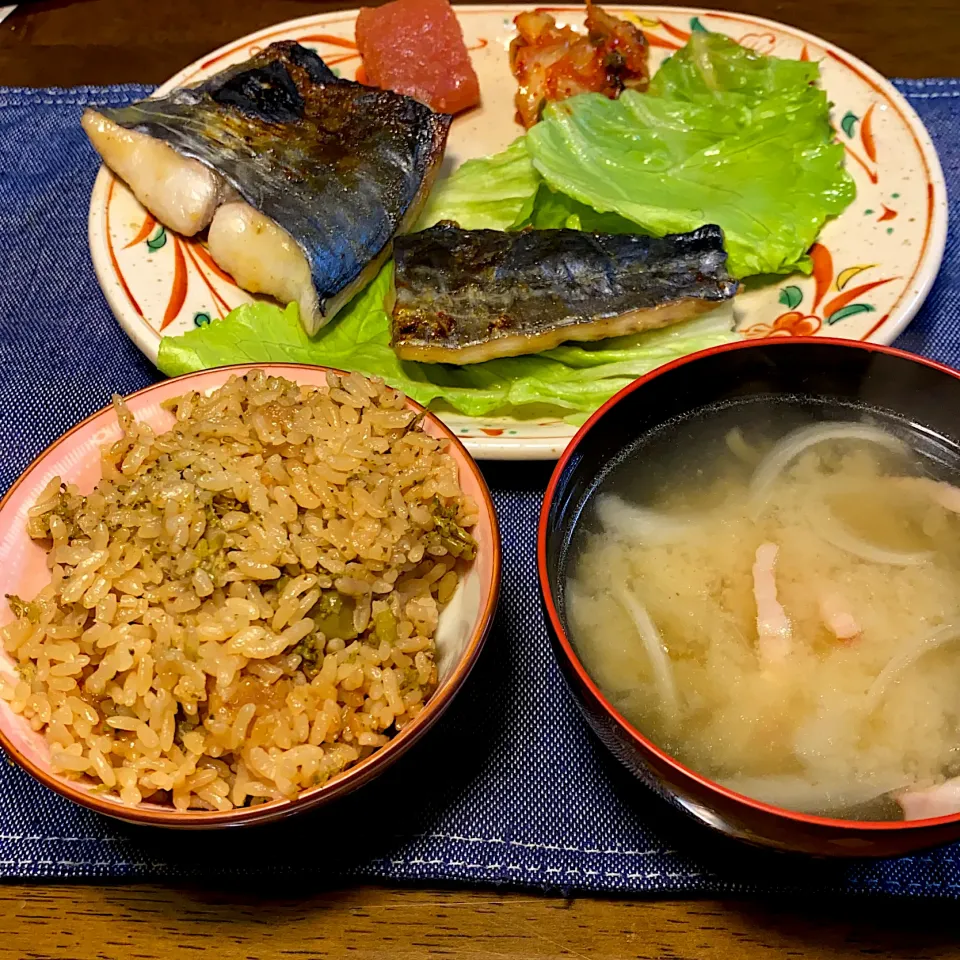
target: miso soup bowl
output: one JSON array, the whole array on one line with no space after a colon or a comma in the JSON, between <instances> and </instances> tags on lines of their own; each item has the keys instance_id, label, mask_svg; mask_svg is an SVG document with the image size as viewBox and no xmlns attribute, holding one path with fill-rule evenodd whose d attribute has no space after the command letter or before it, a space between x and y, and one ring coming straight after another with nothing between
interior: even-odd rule
<instances>
[{"instance_id":1,"label":"miso soup bowl","mask_svg":"<svg viewBox=\"0 0 960 960\"><path fill-rule=\"evenodd\" d=\"M543 502L538 533L538 568L545 619L562 672L583 713L599 739L640 781L669 803L717 831L755 845L820 856L872 857L902 854L960 838L960 814L923 820L870 822L826 818L789 811L735 793L682 764L637 730L611 705L582 664L569 637L564 595L567 553L574 530L598 484L616 458L647 433L672 419L720 402L764 396L800 396L823 401L856 402L885 410L960 447L960 375L946 367L882 345L816 338L741 342L697 353L663 367L629 385L598 410L575 436L554 470Z\"/></svg>"},{"instance_id":2,"label":"miso soup bowl","mask_svg":"<svg viewBox=\"0 0 960 960\"><path fill-rule=\"evenodd\" d=\"M461 488L478 503L479 520L472 532L477 540L477 554L441 615L436 637L439 684L420 714L383 747L338 775L291 798L223 811L181 810L147 801L131 807L83 782L66 777L53 770L45 737L0 699L0 744L5 754L51 790L97 812L132 823L179 828L206 829L243 826L281 819L328 803L374 780L438 723L475 665L492 623L498 597L500 574L500 543L492 499L479 467L452 432L440 420L409 399L408 405L424 416L423 429L429 434L449 441L448 451L458 464ZM37 457L0 501L0 598L7 593L32 598L49 580L45 550L26 535L26 514L48 482L57 474L89 493L101 477L99 449L122 436L114 410L109 406L75 426ZM135 417L161 432L171 428L176 418L161 406L162 402L192 391L207 393L223 385L231 376L244 374L255 367L243 365L198 372L160 382L126 398L126 404ZM255 369L308 386L325 385L328 370L322 367L280 363L256 365ZM9 677L14 672L13 660L0 648L0 673ZM6 603L0 601L0 626L13 619Z\"/></svg>"}]
</instances>

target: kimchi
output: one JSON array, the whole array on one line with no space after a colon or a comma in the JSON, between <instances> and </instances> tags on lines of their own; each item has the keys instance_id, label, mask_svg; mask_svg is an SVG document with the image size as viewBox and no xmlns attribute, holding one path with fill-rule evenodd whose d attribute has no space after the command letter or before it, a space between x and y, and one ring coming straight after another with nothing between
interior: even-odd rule
<instances>
[{"instance_id":1,"label":"kimchi","mask_svg":"<svg viewBox=\"0 0 960 960\"><path fill-rule=\"evenodd\" d=\"M544 10L525 11L514 19L518 32L510 47L510 66L519 86L516 103L519 120L527 129L539 120L543 109L548 102L560 101L581 93L594 91L615 100L624 89L646 90L649 81L648 46L642 31L627 21L613 16L587 0L586 36L569 27L559 26L553 16Z\"/></svg>"}]
</instances>

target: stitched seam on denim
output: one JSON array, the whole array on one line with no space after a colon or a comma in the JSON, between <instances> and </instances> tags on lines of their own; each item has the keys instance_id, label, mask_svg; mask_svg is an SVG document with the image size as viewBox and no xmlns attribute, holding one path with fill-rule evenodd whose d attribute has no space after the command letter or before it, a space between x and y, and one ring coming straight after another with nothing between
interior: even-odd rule
<instances>
[{"instance_id":1,"label":"stitched seam on denim","mask_svg":"<svg viewBox=\"0 0 960 960\"><path fill-rule=\"evenodd\" d=\"M105 843L118 842L122 842L122 838L106 837L62 836L35 835L25 834L0 834L0 841L29 841L33 842L37 841L56 842L100 842Z\"/></svg>"},{"instance_id":2,"label":"stitched seam on denim","mask_svg":"<svg viewBox=\"0 0 960 960\"><path fill-rule=\"evenodd\" d=\"M162 862L139 861L85 860L20 859L19 859L0 860L0 866L51 865L65 866L69 867L86 866L100 867L99 866L140 868L149 867L153 869L169 869L169 864Z\"/></svg>"},{"instance_id":3,"label":"stitched seam on denim","mask_svg":"<svg viewBox=\"0 0 960 960\"><path fill-rule=\"evenodd\" d=\"M465 836L456 834L432 833L419 835L421 838L444 840L477 844L504 845L523 849L578 853L603 856L631 856L642 857L675 855L676 851L671 849L649 848L644 850L611 848L603 848L596 846L583 846L512 840L496 837ZM0 834L0 841L51 842L76 842L109 843L123 842L122 838L82 836L56 836L21 834Z\"/></svg>"},{"instance_id":4,"label":"stitched seam on denim","mask_svg":"<svg viewBox=\"0 0 960 960\"><path fill-rule=\"evenodd\" d=\"M650 848L643 850L613 848L585 847L567 844L551 844L539 842L528 842L517 840L507 840L497 837L466 836L453 834L431 833L426 835L419 835L423 838L446 840L458 842L477 843L512 846L518 848L559 852L573 852L594 855L625 856L634 856L675 855L677 851L670 849Z\"/></svg>"},{"instance_id":5,"label":"stitched seam on denim","mask_svg":"<svg viewBox=\"0 0 960 960\"><path fill-rule=\"evenodd\" d=\"M462 867L468 869L482 869L486 870L505 869L509 872L539 873L544 868L542 864L523 864L495 862L485 864L477 862L446 860L440 858L428 859L417 857L415 858L377 858L369 862L393 866L435 866ZM703 875L700 871L684 871L668 872L658 871L626 873L622 871L603 871L587 868L576 868L548 867L543 872L551 874L563 872L568 875L603 876L610 878L645 879L655 879L663 877L670 879L692 879Z\"/></svg>"},{"instance_id":6,"label":"stitched seam on denim","mask_svg":"<svg viewBox=\"0 0 960 960\"><path fill-rule=\"evenodd\" d=\"M953 86L960 85L960 78L897 78L892 81L897 85L908 85L923 86L927 85L936 86Z\"/></svg>"}]
</instances>

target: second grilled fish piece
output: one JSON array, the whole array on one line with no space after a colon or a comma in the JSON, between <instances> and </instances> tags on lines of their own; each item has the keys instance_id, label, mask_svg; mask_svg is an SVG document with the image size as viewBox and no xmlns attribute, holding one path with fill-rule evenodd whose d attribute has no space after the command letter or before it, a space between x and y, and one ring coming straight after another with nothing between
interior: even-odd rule
<instances>
[{"instance_id":1,"label":"second grilled fish piece","mask_svg":"<svg viewBox=\"0 0 960 960\"><path fill-rule=\"evenodd\" d=\"M689 233L656 238L638 235L603 235L570 230L533 230L511 233L488 230L466 231L447 221L427 230L396 238L392 346L401 359L462 364L547 350L567 341L588 341L634 333L687 319L734 297L739 285L726 273L722 229L712 224Z\"/></svg>"},{"instance_id":2,"label":"second grilled fish piece","mask_svg":"<svg viewBox=\"0 0 960 960\"><path fill-rule=\"evenodd\" d=\"M341 308L388 256L393 234L412 225L438 171L451 119L405 96L337 78L315 53L289 40L271 45L245 63L229 68L201 84L120 108L87 112L83 126L108 165L126 180L137 197L166 225L190 234L211 225L210 253L245 289L298 300L305 328L312 334Z\"/></svg>"}]
</instances>

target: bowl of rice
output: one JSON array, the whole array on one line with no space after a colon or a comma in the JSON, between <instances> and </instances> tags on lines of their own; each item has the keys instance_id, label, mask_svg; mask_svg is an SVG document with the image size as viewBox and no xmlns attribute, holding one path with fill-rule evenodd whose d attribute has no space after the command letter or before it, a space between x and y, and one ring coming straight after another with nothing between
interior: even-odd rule
<instances>
[{"instance_id":1,"label":"bowl of rice","mask_svg":"<svg viewBox=\"0 0 960 960\"><path fill-rule=\"evenodd\" d=\"M0 744L10 757L53 791L101 813L139 824L208 828L264 822L317 806L370 781L418 740L441 716L475 664L493 618L499 589L500 549L493 504L479 468L453 434L426 410L377 380L292 363L221 368L167 380L114 403L76 426L38 456L0 503Z\"/></svg>"}]
</instances>

